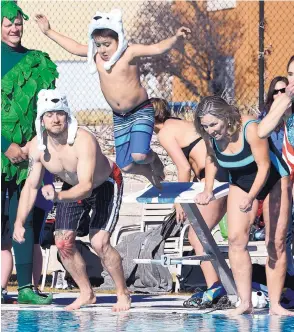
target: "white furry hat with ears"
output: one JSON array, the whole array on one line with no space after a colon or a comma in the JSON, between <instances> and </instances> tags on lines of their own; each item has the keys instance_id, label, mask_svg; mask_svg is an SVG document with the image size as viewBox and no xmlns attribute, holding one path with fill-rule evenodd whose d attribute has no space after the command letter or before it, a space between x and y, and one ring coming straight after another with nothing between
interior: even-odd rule
<instances>
[{"instance_id":1,"label":"white furry hat with ears","mask_svg":"<svg viewBox=\"0 0 294 332\"><path fill-rule=\"evenodd\" d=\"M44 113L52 111L63 111L67 113L68 117L68 133L67 144L73 144L75 139L78 127L77 121L71 112L67 101L66 96L56 89L51 89L47 90L43 89L38 93L37 110L37 116L35 122L35 126L37 135L38 147L39 150L44 151L46 147L43 142L43 132L44 128L42 127L41 118Z\"/></svg>"},{"instance_id":2,"label":"white furry hat with ears","mask_svg":"<svg viewBox=\"0 0 294 332\"><path fill-rule=\"evenodd\" d=\"M118 35L118 47L116 51L108 61L104 63L105 70L109 70L118 60L127 47L129 42L125 38L123 29L122 18L122 12L118 9L114 9L109 13L104 13L97 11L90 23L88 33L88 63L91 73L94 74L97 70L96 65L94 61L94 57L97 52L97 48L94 41L92 34L95 30L100 29L109 29L115 31Z\"/></svg>"}]
</instances>

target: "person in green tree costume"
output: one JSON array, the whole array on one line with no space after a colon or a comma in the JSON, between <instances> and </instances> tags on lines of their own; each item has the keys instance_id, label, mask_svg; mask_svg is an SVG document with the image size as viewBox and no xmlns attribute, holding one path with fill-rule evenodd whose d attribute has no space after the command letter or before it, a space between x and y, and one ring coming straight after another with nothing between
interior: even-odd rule
<instances>
[{"instance_id":1,"label":"person in green tree costume","mask_svg":"<svg viewBox=\"0 0 294 332\"><path fill-rule=\"evenodd\" d=\"M27 175L28 164L27 159L27 144L35 134L34 122L36 117L36 104L38 92L42 89L50 89L55 87L55 80L58 76L57 67L50 59L48 54L35 50L30 50L22 46L21 41L23 33L23 20L28 20L28 17L14 1L1 1L1 28L2 32L1 41L1 134L1 198L2 202L1 211L1 225L3 220L6 196L8 192L9 202L8 212L10 227L10 234L12 234L14 225L20 192ZM32 216L25 222L26 234L25 243L21 244L12 241L15 256L18 286L18 302L29 304L52 304L52 294L47 297L34 293L32 283L33 256L34 238Z\"/></svg>"}]
</instances>

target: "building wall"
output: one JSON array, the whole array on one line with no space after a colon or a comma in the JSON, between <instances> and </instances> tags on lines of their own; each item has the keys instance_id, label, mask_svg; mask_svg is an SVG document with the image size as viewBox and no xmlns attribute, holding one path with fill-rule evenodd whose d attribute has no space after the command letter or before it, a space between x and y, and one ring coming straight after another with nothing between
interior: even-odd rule
<instances>
[{"instance_id":1,"label":"building wall","mask_svg":"<svg viewBox=\"0 0 294 332\"><path fill-rule=\"evenodd\" d=\"M220 35L225 36L226 42L227 53L233 55L234 60L235 90L235 99L241 104L245 104L256 105L258 100L258 84L259 80L258 73L259 45L259 1L236 1L236 6L230 9L226 9L209 12L210 18L215 21L223 19L230 21L233 26L235 25L239 32L239 36L236 40L232 40L231 36L234 30L219 30ZM290 22L293 22L294 10L294 2L286 1L265 1L265 61L266 65L265 76L265 91L267 91L271 79L278 75L286 75L286 65L289 59L294 53L294 25ZM174 8L177 13L183 13L183 23L190 24L200 24L193 18L192 9L192 3L186 2L176 2ZM210 93L208 83L200 79L200 78L192 67L185 70L190 76L191 81L199 87L199 92L200 96L205 95ZM192 95L185 87L178 78L174 78L174 90L179 93L174 95L174 100L177 101L184 96L186 100L197 100L200 98ZM190 49L187 46L186 50L192 53L197 51L197 47ZM203 9L207 6L207 2L203 2L199 4ZM185 13L190 13L190 17ZM235 43L235 47L231 46Z\"/></svg>"}]
</instances>

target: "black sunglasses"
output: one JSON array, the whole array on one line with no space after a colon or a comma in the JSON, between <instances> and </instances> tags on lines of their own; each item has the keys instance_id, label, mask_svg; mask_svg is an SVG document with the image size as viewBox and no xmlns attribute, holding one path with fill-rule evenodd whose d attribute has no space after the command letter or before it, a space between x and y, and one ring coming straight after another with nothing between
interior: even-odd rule
<instances>
[{"instance_id":1,"label":"black sunglasses","mask_svg":"<svg viewBox=\"0 0 294 332\"><path fill-rule=\"evenodd\" d=\"M286 92L286 88L281 88L283 89L275 89L273 93L273 95L275 95L279 93L279 92L284 93Z\"/></svg>"}]
</instances>

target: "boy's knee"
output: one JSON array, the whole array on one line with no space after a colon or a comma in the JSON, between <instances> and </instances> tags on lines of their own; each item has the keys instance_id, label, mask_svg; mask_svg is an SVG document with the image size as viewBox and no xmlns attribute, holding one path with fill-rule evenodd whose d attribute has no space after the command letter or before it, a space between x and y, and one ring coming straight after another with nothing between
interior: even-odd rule
<instances>
[{"instance_id":1,"label":"boy's knee","mask_svg":"<svg viewBox=\"0 0 294 332\"><path fill-rule=\"evenodd\" d=\"M130 173L132 168L132 163L128 165L121 168L121 170L125 173Z\"/></svg>"},{"instance_id":2,"label":"boy's knee","mask_svg":"<svg viewBox=\"0 0 294 332\"><path fill-rule=\"evenodd\" d=\"M148 155L147 154L139 153L132 153L131 155L134 161L134 162L139 163L141 163L145 161Z\"/></svg>"},{"instance_id":3,"label":"boy's knee","mask_svg":"<svg viewBox=\"0 0 294 332\"><path fill-rule=\"evenodd\" d=\"M125 173L129 173L131 168L129 165L127 166L122 168L121 170Z\"/></svg>"}]
</instances>

